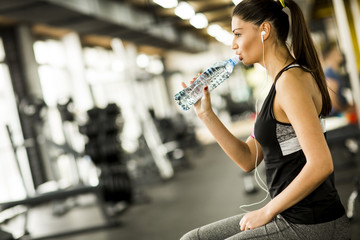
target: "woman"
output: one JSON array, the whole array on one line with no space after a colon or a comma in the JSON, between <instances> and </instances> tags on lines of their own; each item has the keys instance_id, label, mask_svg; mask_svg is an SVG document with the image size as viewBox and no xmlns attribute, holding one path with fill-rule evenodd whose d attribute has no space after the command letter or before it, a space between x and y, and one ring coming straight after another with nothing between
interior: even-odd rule
<instances>
[{"instance_id":1,"label":"woman","mask_svg":"<svg viewBox=\"0 0 360 240\"><path fill-rule=\"evenodd\" d=\"M277 239L317 239L350 239L349 223L334 184L333 166L332 159L324 134L322 120L331 110L331 104L322 68L301 10L293 0L278 1L270 0L244 0L234 8L232 20L232 29L234 36L232 47L244 64L260 63L273 79L273 85L256 120L253 134L244 142L238 139L229 132L214 113L211 106L208 88L204 88L204 97L194 105L198 117L209 130L227 155L246 172L252 171L264 159L265 163L267 183L271 199L265 206L257 210L222 220L196 229L184 235L180 240L197 239ZM292 34L291 53L286 44L289 30L289 19L285 11L286 7L291 11Z\"/></svg>"}]
</instances>

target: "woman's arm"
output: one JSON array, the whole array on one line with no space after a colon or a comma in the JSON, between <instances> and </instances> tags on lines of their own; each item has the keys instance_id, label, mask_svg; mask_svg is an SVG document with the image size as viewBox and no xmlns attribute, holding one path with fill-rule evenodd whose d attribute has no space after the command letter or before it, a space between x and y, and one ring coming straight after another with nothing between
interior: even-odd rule
<instances>
[{"instance_id":1,"label":"woman's arm","mask_svg":"<svg viewBox=\"0 0 360 240\"><path fill-rule=\"evenodd\" d=\"M241 141L230 132L219 119L213 111L211 105L210 94L206 86L203 91L204 95L201 100L197 102L194 106L196 113L199 118L208 129L218 143L227 155L246 172L252 171L255 167L255 162L257 157L257 165L262 161L263 157L261 148L257 141L251 137L248 138L246 142ZM258 145L256 149L255 143Z\"/></svg>"},{"instance_id":2,"label":"woman's arm","mask_svg":"<svg viewBox=\"0 0 360 240\"><path fill-rule=\"evenodd\" d=\"M260 144L254 139L250 137L244 142L235 137L223 124L215 114L212 111L202 115L201 120L227 155L246 172L252 171L255 167L255 162L257 157L257 165L261 162L263 158ZM256 150L255 142L258 145Z\"/></svg>"},{"instance_id":3,"label":"woman's arm","mask_svg":"<svg viewBox=\"0 0 360 240\"><path fill-rule=\"evenodd\" d=\"M283 75L278 81L276 87L276 102L294 128L298 139L306 158L306 164L294 180L279 194L274 198L264 207L258 210L245 215L240 224L242 230L255 228L263 225L267 223L278 214L296 204L316 189L333 171L333 166L331 154L326 142L318 116L318 110L313 97L313 91L308 89L312 84L306 84L304 79L298 79L295 75L286 73L286 79L283 79Z\"/></svg>"}]
</instances>

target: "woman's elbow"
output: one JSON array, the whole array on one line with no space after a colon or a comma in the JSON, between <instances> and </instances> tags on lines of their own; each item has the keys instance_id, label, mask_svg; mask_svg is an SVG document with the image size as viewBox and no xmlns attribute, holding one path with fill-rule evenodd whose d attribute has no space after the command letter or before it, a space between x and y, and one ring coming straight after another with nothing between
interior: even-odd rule
<instances>
[{"instance_id":1,"label":"woman's elbow","mask_svg":"<svg viewBox=\"0 0 360 240\"><path fill-rule=\"evenodd\" d=\"M254 170L255 167L250 165L240 165L238 164L241 169L245 172L248 173Z\"/></svg>"},{"instance_id":2,"label":"woman's elbow","mask_svg":"<svg viewBox=\"0 0 360 240\"><path fill-rule=\"evenodd\" d=\"M332 162L333 161L325 161L321 162L314 162L310 163L310 162L307 163L311 170L310 171L317 175L320 181L327 179L334 171L334 166Z\"/></svg>"},{"instance_id":3,"label":"woman's elbow","mask_svg":"<svg viewBox=\"0 0 360 240\"><path fill-rule=\"evenodd\" d=\"M326 163L326 166L327 174L330 175L334 172L334 167L333 160L331 156L331 153L329 153Z\"/></svg>"},{"instance_id":4,"label":"woman's elbow","mask_svg":"<svg viewBox=\"0 0 360 240\"><path fill-rule=\"evenodd\" d=\"M323 175L324 180L325 179L329 176L334 172L334 166L332 162L330 163L324 164L321 168L322 171L321 171Z\"/></svg>"},{"instance_id":5,"label":"woman's elbow","mask_svg":"<svg viewBox=\"0 0 360 240\"><path fill-rule=\"evenodd\" d=\"M332 162L331 161L331 165L330 163L327 169L328 171L328 175L331 175L334 171L334 166Z\"/></svg>"}]
</instances>

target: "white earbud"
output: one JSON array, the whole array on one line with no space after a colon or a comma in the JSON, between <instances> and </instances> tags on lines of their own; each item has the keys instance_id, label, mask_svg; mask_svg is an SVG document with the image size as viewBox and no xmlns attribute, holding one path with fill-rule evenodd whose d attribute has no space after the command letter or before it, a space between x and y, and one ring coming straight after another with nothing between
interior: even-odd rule
<instances>
[{"instance_id":1,"label":"white earbud","mask_svg":"<svg viewBox=\"0 0 360 240\"><path fill-rule=\"evenodd\" d=\"M266 33L267 32L263 31L261 33L261 37L262 43L264 41L263 37Z\"/></svg>"}]
</instances>

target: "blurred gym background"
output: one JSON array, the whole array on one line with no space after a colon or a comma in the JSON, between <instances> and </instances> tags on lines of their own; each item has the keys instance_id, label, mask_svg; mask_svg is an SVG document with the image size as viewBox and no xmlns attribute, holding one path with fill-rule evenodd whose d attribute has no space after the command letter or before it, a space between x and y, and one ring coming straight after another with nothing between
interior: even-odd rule
<instances>
[{"instance_id":1,"label":"blurred gym background","mask_svg":"<svg viewBox=\"0 0 360 240\"><path fill-rule=\"evenodd\" d=\"M179 239L181 235L195 227L242 212L239 205L260 201L265 195L253 179L253 173L245 174L224 154L208 132L197 119L193 110L183 111L173 100L173 95L181 89L181 81L187 82L218 60L227 59L235 53L231 50L231 12L239 1L217 0L0 0L0 220L1 226L0 239L69 239L73 240L150 239L160 240ZM359 79L360 59L360 0L296 0L303 11L320 54L328 42L335 41L346 59L341 67L344 79L347 99L357 107L353 114L344 114L327 119L329 144L333 155L338 189L352 224L352 239L360 239L359 183L359 129L360 83ZM256 100L262 101L271 83L264 78L264 70L260 66L236 66L231 77L212 93L213 107L220 118L238 138L247 139L252 129L255 113L254 104Z\"/></svg>"}]
</instances>

